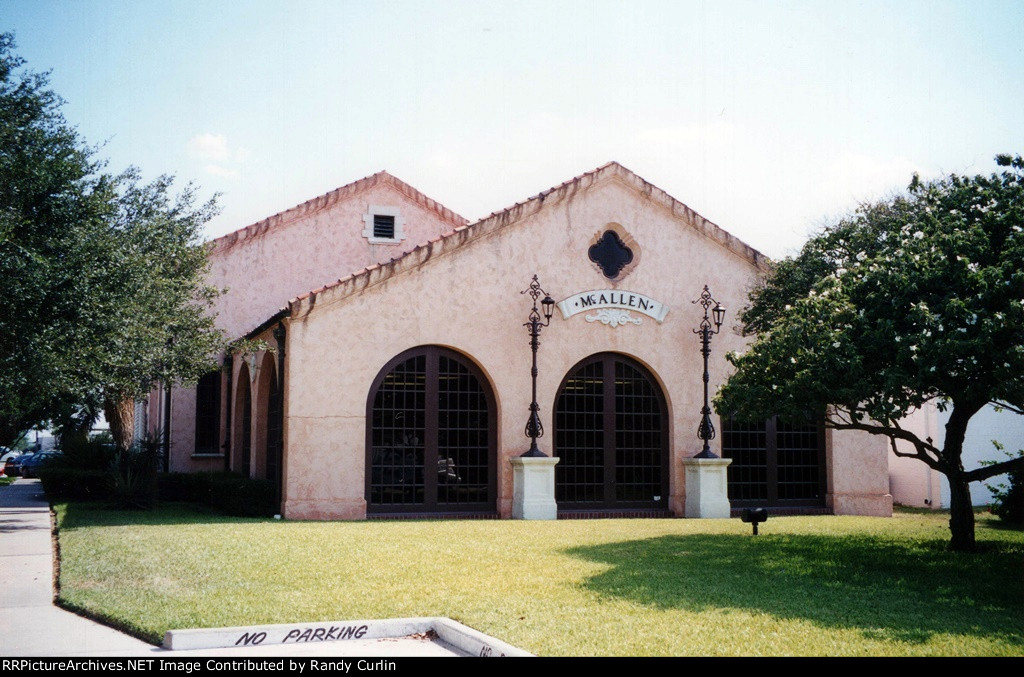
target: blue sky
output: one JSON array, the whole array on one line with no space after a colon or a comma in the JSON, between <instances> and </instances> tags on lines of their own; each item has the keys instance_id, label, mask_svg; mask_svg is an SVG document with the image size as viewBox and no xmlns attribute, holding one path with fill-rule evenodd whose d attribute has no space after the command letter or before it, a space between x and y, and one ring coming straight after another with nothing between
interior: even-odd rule
<instances>
[{"instance_id":1,"label":"blue sky","mask_svg":"<svg viewBox=\"0 0 1024 677\"><path fill-rule=\"evenodd\" d=\"M572 1L248 2L0 0L0 30L15 32L19 52L34 70L52 70L51 86L67 100L65 115L117 170L134 163L149 177L168 172L200 185L203 196L219 192L223 212L207 227L211 236L223 234L383 168L473 220L615 159L752 245L773 257L793 252L820 224L866 200L906 187L912 173L991 172L996 152L1024 153L1024 3L1017 1L735 2Z\"/></svg>"}]
</instances>

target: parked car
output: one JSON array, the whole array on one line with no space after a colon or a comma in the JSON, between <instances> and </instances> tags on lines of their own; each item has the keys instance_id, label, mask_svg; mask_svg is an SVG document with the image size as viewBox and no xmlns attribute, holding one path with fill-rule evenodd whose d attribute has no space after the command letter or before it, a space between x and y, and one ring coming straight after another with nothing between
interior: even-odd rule
<instances>
[{"instance_id":1,"label":"parked car","mask_svg":"<svg viewBox=\"0 0 1024 677\"><path fill-rule=\"evenodd\" d=\"M21 464L21 476L27 478L38 477L39 470L43 465L56 459L62 455L59 450L50 450L34 454L28 459Z\"/></svg>"},{"instance_id":2,"label":"parked car","mask_svg":"<svg viewBox=\"0 0 1024 677\"><path fill-rule=\"evenodd\" d=\"M10 450L4 447L0 447L0 468L10 459L20 456L24 452L18 451Z\"/></svg>"},{"instance_id":3,"label":"parked car","mask_svg":"<svg viewBox=\"0 0 1024 677\"><path fill-rule=\"evenodd\" d=\"M34 454L31 452L27 452L8 460L5 464L4 473L11 477L17 477L21 476L21 470L22 464L30 458Z\"/></svg>"}]
</instances>

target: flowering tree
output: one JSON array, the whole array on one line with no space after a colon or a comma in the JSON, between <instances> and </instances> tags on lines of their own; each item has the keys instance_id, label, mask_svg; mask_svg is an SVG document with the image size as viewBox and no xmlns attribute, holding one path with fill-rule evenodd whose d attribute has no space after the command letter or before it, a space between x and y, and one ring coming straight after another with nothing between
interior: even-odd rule
<instances>
[{"instance_id":1,"label":"flowering tree","mask_svg":"<svg viewBox=\"0 0 1024 677\"><path fill-rule=\"evenodd\" d=\"M859 430L889 438L894 454L916 458L948 477L951 493L951 548L966 551L974 547L974 518L968 484L1024 466L1024 457L966 470L961 459L966 428L973 415L990 403L1024 415L1024 159L998 155L999 174L949 177L924 183L915 175L905 195L866 205L808 242L798 256L781 261L763 285L754 291L741 319L745 333L758 336L745 354L728 356L737 370L716 396L716 410L755 420L775 414L795 418L824 414L826 427ZM900 424L908 414L930 403L950 412L943 445L919 437Z\"/></svg>"}]
</instances>

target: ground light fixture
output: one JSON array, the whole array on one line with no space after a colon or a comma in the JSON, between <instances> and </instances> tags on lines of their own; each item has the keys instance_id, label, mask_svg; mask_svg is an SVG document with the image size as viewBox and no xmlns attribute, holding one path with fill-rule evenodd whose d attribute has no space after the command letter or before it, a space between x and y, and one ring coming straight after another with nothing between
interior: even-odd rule
<instances>
[{"instance_id":1,"label":"ground light fixture","mask_svg":"<svg viewBox=\"0 0 1024 677\"><path fill-rule=\"evenodd\" d=\"M531 445L528 451L521 455L524 457L547 457L537 446L537 439L544 434L543 428L539 415L539 406L537 400L537 378L538 374L537 357L541 329L550 325L550 321L554 310L555 302L549 294L541 288L536 273L527 288L520 293L527 294L532 298L533 305L527 322L523 324L528 330L531 338L530 343L532 354L532 397L529 417L525 427L525 435L531 439ZM538 300L543 293L542 307L538 310ZM540 321L543 312L544 323Z\"/></svg>"},{"instance_id":2,"label":"ground light fixture","mask_svg":"<svg viewBox=\"0 0 1024 677\"><path fill-rule=\"evenodd\" d=\"M705 285L700 297L691 303L702 305L704 312L703 317L698 328L691 331L700 336L702 346L701 351L704 363L703 377L704 399L701 422L698 427L697 435L699 439L703 440L703 449L695 458L719 458L710 448L709 441L715 438L716 432L711 420L711 410L709 404L709 394L708 390L709 382L708 360L710 353L710 341L713 334L719 333L725 314L725 308L716 300L712 297L707 285ZM712 330L712 321L715 326Z\"/></svg>"},{"instance_id":3,"label":"ground light fixture","mask_svg":"<svg viewBox=\"0 0 1024 677\"><path fill-rule=\"evenodd\" d=\"M758 535L758 524L764 522L768 519L768 514L766 508L746 508L742 511L741 518L742 522L752 524L754 537Z\"/></svg>"}]
</instances>

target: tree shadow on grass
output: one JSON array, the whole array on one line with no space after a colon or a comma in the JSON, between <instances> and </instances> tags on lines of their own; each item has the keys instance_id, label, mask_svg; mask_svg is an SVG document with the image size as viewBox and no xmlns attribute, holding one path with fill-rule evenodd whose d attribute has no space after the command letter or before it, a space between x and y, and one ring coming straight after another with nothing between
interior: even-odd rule
<instances>
[{"instance_id":1,"label":"tree shadow on grass","mask_svg":"<svg viewBox=\"0 0 1024 677\"><path fill-rule=\"evenodd\" d=\"M584 587L599 594L659 608L697 612L728 608L767 613L780 618L808 620L823 627L859 629L866 638L921 643L940 632L998 639L1024 648L1024 543L991 543L982 554L950 553L947 541L900 541L869 536L767 535L756 537L733 535L672 536L567 549L566 554L586 560L611 565L610 569L585 581Z\"/></svg>"},{"instance_id":2,"label":"tree shadow on grass","mask_svg":"<svg viewBox=\"0 0 1024 677\"><path fill-rule=\"evenodd\" d=\"M996 531L1024 532L1024 524L1020 524L1002 520L987 520L984 522L979 522L976 528L980 531L986 529L990 529Z\"/></svg>"}]
</instances>

